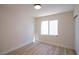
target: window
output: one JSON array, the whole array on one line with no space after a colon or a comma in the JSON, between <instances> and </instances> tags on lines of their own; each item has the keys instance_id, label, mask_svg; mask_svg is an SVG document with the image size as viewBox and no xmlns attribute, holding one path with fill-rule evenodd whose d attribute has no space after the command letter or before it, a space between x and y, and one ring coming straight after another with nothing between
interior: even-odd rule
<instances>
[{"instance_id":1,"label":"window","mask_svg":"<svg viewBox=\"0 0 79 59\"><path fill-rule=\"evenodd\" d=\"M58 20L52 20L48 21L42 21L41 24L41 35L58 35Z\"/></svg>"},{"instance_id":2,"label":"window","mask_svg":"<svg viewBox=\"0 0 79 59\"><path fill-rule=\"evenodd\" d=\"M49 35L58 35L58 21L56 20L51 20L53 21L49 21Z\"/></svg>"},{"instance_id":3,"label":"window","mask_svg":"<svg viewBox=\"0 0 79 59\"><path fill-rule=\"evenodd\" d=\"M42 21L41 24L41 34L44 35L48 35L48 21Z\"/></svg>"}]
</instances>

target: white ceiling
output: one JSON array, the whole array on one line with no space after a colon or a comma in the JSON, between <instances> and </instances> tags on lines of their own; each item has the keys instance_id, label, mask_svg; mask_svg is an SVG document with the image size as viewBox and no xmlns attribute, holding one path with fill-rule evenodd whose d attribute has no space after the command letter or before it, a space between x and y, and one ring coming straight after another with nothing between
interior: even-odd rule
<instances>
[{"instance_id":1,"label":"white ceiling","mask_svg":"<svg viewBox=\"0 0 79 59\"><path fill-rule=\"evenodd\" d=\"M75 5L67 4L42 4L42 8L38 10L34 9L33 5L28 5L27 4L26 9L30 10L28 12L30 13L31 12L33 16L37 17L38 16L44 16L54 14L65 12L73 10L74 6Z\"/></svg>"},{"instance_id":2,"label":"white ceiling","mask_svg":"<svg viewBox=\"0 0 79 59\"><path fill-rule=\"evenodd\" d=\"M44 16L48 15L55 14L63 12L65 12L73 10L74 6L73 4L42 4L42 8L38 10L34 9L34 8L33 4L25 4L21 5L0 5L0 8L2 6L6 7L6 6L10 7L14 9L16 8L18 11L21 10L22 10L26 11L27 15L30 15L34 17Z\"/></svg>"}]
</instances>

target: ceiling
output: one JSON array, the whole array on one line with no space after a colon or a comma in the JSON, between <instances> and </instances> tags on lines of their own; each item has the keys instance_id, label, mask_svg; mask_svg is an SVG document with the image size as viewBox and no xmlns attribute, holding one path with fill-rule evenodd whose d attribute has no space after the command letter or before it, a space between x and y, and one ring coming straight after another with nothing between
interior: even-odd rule
<instances>
[{"instance_id":1,"label":"ceiling","mask_svg":"<svg viewBox=\"0 0 79 59\"><path fill-rule=\"evenodd\" d=\"M14 9L15 9L15 8L19 10L17 11L21 10L25 10L28 16L29 15L30 15L34 17L44 16L54 14L65 12L73 10L74 6L73 4L42 4L42 8L38 10L34 9L34 8L33 4L26 4L20 5L16 4L18 5L0 5L1 6L7 7L5 6L10 7Z\"/></svg>"},{"instance_id":2,"label":"ceiling","mask_svg":"<svg viewBox=\"0 0 79 59\"><path fill-rule=\"evenodd\" d=\"M67 4L42 4L42 8L38 10L34 9L33 5L27 5L26 9L27 8L30 10L27 12L31 12L33 15L34 16L36 17L49 15L54 14L65 12L73 10L74 6L75 5Z\"/></svg>"}]
</instances>

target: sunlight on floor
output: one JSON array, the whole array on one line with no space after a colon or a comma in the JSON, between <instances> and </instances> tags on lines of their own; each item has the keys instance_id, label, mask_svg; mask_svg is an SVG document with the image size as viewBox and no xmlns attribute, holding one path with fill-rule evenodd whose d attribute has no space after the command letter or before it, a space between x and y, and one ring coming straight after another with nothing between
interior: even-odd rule
<instances>
[{"instance_id":1,"label":"sunlight on floor","mask_svg":"<svg viewBox=\"0 0 79 59\"><path fill-rule=\"evenodd\" d=\"M35 36L34 34L33 41L34 43L35 41Z\"/></svg>"}]
</instances>

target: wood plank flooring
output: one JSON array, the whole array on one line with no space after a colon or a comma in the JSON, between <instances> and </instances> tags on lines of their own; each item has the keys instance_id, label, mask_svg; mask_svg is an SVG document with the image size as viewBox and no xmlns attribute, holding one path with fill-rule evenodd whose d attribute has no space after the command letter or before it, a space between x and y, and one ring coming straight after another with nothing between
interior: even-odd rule
<instances>
[{"instance_id":1,"label":"wood plank flooring","mask_svg":"<svg viewBox=\"0 0 79 59\"><path fill-rule=\"evenodd\" d=\"M47 44L38 42L39 43L32 43L23 47L9 53L6 55L75 55L75 51L74 50L65 48L59 47L52 45Z\"/></svg>"}]
</instances>

